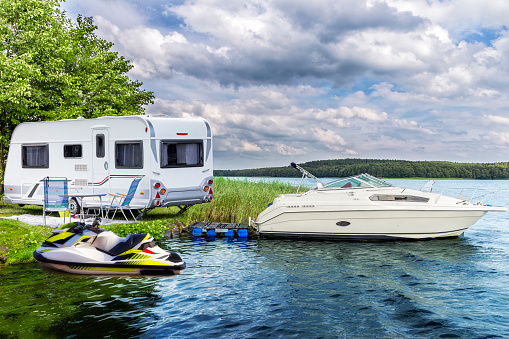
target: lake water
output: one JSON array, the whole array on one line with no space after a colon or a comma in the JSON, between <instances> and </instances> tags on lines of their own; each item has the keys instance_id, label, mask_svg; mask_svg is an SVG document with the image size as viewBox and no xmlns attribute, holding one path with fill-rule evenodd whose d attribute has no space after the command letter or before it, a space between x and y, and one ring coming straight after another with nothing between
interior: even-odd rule
<instances>
[{"instance_id":1,"label":"lake water","mask_svg":"<svg viewBox=\"0 0 509 339\"><path fill-rule=\"evenodd\" d=\"M178 338L209 338L213 337L254 338L274 337L319 338L345 337L354 338L460 337L465 338L509 337L509 213L491 213L482 218L460 238L409 242L341 242L256 239L228 241L222 237L215 240L171 239L159 240L160 246L180 253L189 266L181 275L172 277L93 277L70 275L42 269L38 264L0 268L0 337L60 338L103 337ZM444 187L457 195L471 195L474 191L461 191L469 186L477 189L476 196L484 188L501 189L492 199L491 204L509 206L509 181L438 180L434 187ZM422 187L426 180L387 180L399 185Z\"/></svg>"}]
</instances>

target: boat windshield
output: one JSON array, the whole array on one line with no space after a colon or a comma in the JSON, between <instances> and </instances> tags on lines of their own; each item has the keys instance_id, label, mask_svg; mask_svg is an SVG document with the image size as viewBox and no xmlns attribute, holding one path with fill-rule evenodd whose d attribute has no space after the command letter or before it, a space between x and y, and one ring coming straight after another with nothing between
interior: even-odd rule
<instances>
[{"instance_id":1,"label":"boat windshield","mask_svg":"<svg viewBox=\"0 0 509 339\"><path fill-rule=\"evenodd\" d=\"M388 187L392 186L392 185L384 181L374 177L368 174L360 174L360 175L338 180L324 186L326 188L338 188L367 187L365 188L374 187Z\"/></svg>"},{"instance_id":2,"label":"boat windshield","mask_svg":"<svg viewBox=\"0 0 509 339\"><path fill-rule=\"evenodd\" d=\"M391 187L392 185L382 180L372 176L368 174L362 174L358 176L358 178L376 187Z\"/></svg>"}]
</instances>

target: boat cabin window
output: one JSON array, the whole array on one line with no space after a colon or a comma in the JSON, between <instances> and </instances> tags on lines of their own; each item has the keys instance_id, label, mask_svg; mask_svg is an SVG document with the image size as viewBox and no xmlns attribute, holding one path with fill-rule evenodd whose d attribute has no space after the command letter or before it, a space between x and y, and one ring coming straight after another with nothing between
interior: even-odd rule
<instances>
[{"instance_id":1,"label":"boat cabin window","mask_svg":"<svg viewBox=\"0 0 509 339\"><path fill-rule=\"evenodd\" d=\"M22 145L22 168L49 168L49 144L35 144L33 145Z\"/></svg>"},{"instance_id":2,"label":"boat cabin window","mask_svg":"<svg viewBox=\"0 0 509 339\"><path fill-rule=\"evenodd\" d=\"M143 145L142 141L124 141L120 142L115 142L115 156L116 168L121 169L121 168L132 169L139 169L143 168Z\"/></svg>"},{"instance_id":3,"label":"boat cabin window","mask_svg":"<svg viewBox=\"0 0 509 339\"><path fill-rule=\"evenodd\" d=\"M64 153L64 158L81 158L82 156L82 145L78 144L74 145L64 145L64 149L63 147Z\"/></svg>"},{"instance_id":4,"label":"boat cabin window","mask_svg":"<svg viewBox=\"0 0 509 339\"><path fill-rule=\"evenodd\" d=\"M104 134L97 134L96 137L96 157L99 158L104 158L105 156L105 144L104 140L105 138Z\"/></svg>"},{"instance_id":5,"label":"boat cabin window","mask_svg":"<svg viewBox=\"0 0 509 339\"><path fill-rule=\"evenodd\" d=\"M407 195L386 195L376 194L378 195L374 195L370 196L370 200L375 201L394 201L413 202L421 202L426 203L430 200L429 199L424 197Z\"/></svg>"},{"instance_id":6,"label":"boat cabin window","mask_svg":"<svg viewBox=\"0 0 509 339\"><path fill-rule=\"evenodd\" d=\"M161 168L180 167L198 167L203 166L203 142L201 141L182 142L172 141L161 141L161 157L160 166Z\"/></svg>"}]
</instances>

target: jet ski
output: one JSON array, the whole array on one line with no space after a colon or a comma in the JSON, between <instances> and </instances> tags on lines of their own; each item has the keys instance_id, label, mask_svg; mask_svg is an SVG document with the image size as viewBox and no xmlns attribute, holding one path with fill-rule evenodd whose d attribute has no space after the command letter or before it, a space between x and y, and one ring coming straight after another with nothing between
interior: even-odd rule
<instances>
[{"instance_id":1,"label":"jet ski","mask_svg":"<svg viewBox=\"0 0 509 339\"><path fill-rule=\"evenodd\" d=\"M99 228L100 218L96 219L91 225L79 222L75 222L73 226L65 230L55 230L49 238L45 240L41 246L33 252L34 258L44 266L54 269L72 273L82 274L163 275L179 274L182 270L186 268L186 264L178 254L164 250L158 246L150 234L131 234L125 237L120 237L111 231Z\"/></svg>"}]
</instances>

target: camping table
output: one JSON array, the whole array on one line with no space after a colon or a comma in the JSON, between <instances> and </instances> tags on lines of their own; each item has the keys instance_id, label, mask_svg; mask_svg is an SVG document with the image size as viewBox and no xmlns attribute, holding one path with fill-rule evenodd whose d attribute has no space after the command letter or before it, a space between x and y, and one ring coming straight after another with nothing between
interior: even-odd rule
<instances>
[{"instance_id":1,"label":"camping table","mask_svg":"<svg viewBox=\"0 0 509 339\"><path fill-rule=\"evenodd\" d=\"M87 197L99 197L100 199L100 204L101 218L103 218L103 214L102 197L108 195L105 193L86 193L80 194L82 193L77 193L75 194L68 194L69 197L74 197L80 200L81 211L79 212L80 221L84 222L85 221L84 210L83 199Z\"/></svg>"}]
</instances>

